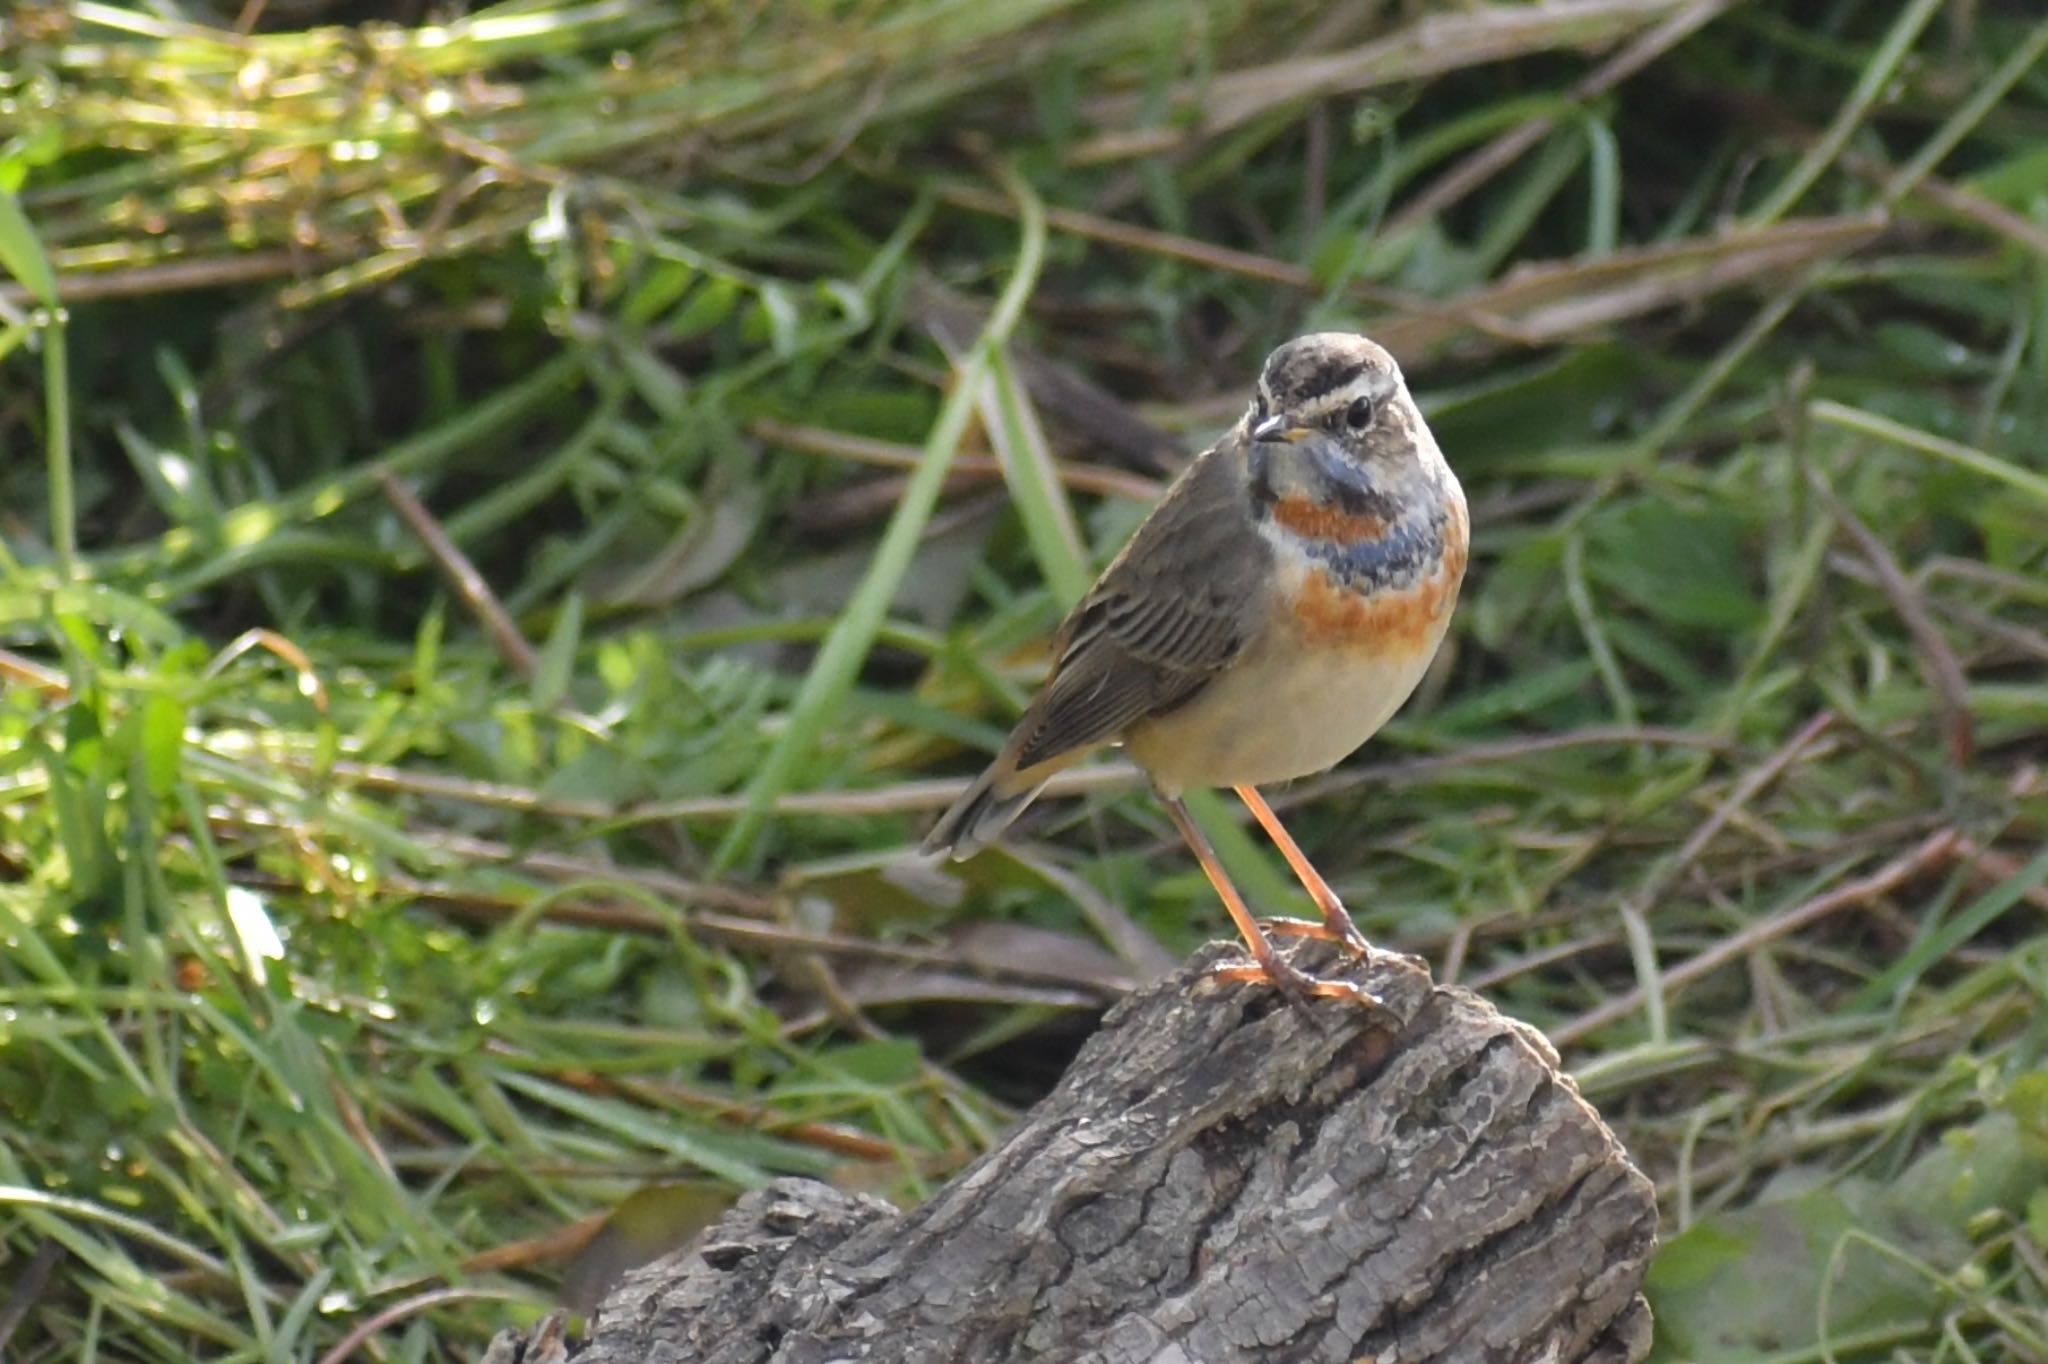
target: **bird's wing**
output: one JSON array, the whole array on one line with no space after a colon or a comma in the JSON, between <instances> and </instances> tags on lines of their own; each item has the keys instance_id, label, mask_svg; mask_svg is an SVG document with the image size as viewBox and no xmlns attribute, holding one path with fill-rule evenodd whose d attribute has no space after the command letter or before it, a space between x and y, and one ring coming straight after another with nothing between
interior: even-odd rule
<instances>
[{"instance_id":1,"label":"bird's wing","mask_svg":"<svg viewBox=\"0 0 2048 1364\"><path fill-rule=\"evenodd\" d=\"M1230 439L1204 453L1173 486L1062 627L1053 672L1013 734L1015 768L1020 771L1119 737L1133 722L1184 705L1243 650L1267 617L1271 550L1253 528L1242 460Z\"/></svg>"}]
</instances>

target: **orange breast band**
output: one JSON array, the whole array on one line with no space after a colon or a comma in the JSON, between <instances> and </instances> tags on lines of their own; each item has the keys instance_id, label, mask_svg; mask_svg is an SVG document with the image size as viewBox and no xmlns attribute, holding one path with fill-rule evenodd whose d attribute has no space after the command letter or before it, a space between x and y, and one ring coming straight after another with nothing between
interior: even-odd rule
<instances>
[{"instance_id":1,"label":"orange breast band","mask_svg":"<svg viewBox=\"0 0 2048 1364\"><path fill-rule=\"evenodd\" d=\"M1412 584L1401 587L1386 586L1365 592L1345 586L1321 565L1310 569L1293 604L1293 617L1308 643L1316 646L1391 653L1423 648L1433 628L1454 605L1462 573L1447 562Z\"/></svg>"},{"instance_id":2,"label":"orange breast band","mask_svg":"<svg viewBox=\"0 0 2048 1364\"><path fill-rule=\"evenodd\" d=\"M1347 545L1379 538L1387 530L1387 522L1379 516L1364 512L1353 513L1297 495L1280 498L1273 504L1272 517L1278 525L1305 538Z\"/></svg>"}]
</instances>

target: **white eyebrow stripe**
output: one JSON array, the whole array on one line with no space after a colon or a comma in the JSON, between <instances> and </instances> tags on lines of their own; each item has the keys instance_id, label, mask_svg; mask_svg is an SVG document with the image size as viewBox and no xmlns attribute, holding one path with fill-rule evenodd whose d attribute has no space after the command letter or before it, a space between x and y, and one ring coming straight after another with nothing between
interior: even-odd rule
<instances>
[{"instance_id":1,"label":"white eyebrow stripe","mask_svg":"<svg viewBox=\"0 0 2048 1364\"><path fill-rule=\"evenodd\" d=\"M1309 401L1300 416L1320 416L1349 406L1352 402L1361 397L1371 398L1377 406L1392 391L1386 376L1368 370L1340 387Z\"/></svg>"}]
</instances>

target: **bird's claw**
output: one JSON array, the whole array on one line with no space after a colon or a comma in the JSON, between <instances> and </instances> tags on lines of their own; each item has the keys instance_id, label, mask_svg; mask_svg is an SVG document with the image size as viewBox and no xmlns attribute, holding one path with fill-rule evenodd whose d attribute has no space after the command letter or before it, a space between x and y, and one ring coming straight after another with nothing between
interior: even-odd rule
<instances>
[{"instance_id":1,"label":"bird's claw","mask_svg":"<svg viewBox=\"0 0 2048 1364\"><path fill-rule=\"evenodd\" d=\"M1368 965L1374 959L1375 949L1355 927L1347 923L1339 926L1320 921L1289 918L1268 918L1257 921L1261 930L1274 937L1302 937L1334 943L1349 956Z\"/></svg>"},{"instance_id":2,"label":"bird's claw","mask_svg":"<svg viewBox=\"0 0 2048 1364\"><path fill-rule=\"evenodd\" d=\"M1265 960L1213 966L1205 973L1209 979L1271 984L1293 1003L1304 1005L1317 998L1342 999L1388 1018L1398 1020L1386 1003L1370 991L1352 981L1311 975L1277 957Z\"/></svg>"}]
</instances>

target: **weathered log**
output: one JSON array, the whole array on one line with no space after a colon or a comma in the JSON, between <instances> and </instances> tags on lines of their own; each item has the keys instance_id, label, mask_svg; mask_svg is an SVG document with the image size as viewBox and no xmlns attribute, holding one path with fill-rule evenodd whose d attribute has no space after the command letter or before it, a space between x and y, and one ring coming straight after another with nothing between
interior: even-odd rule
<instances>
[{"instance_id":1,"label":"weathered log","mask_svg":"<svg viewBox=\"0 0 2048 1364\"><path fill-rule=\"evenodd\" d=\"M630 1274L596 1312L577 1364L823 1364L827 1361L1084 1361L1088 1364L1225 1364L1357 1360L1475 1364L1641 1360L1650 1348L1649 1310L1637 1291L1655 1241L1654 1191L1567 1077L1543 1037L1462 990L1435 986L1419 963L1382 953L1349 974L1387 1003L1387 1016L1338 999L1293 1006L1268 986L1207 980L1203 970L1229 953L1213 944L1182 970L1119 1003L1058 1086L1004 1141L911 1212L800 1179L754 1191L687 1248ZM489 1364L563 1357L538 1331L494 1342ZM1292 949L1305 968L1331 970L1327 947L1307 942Z\"/></svg>"}]
</instances>

